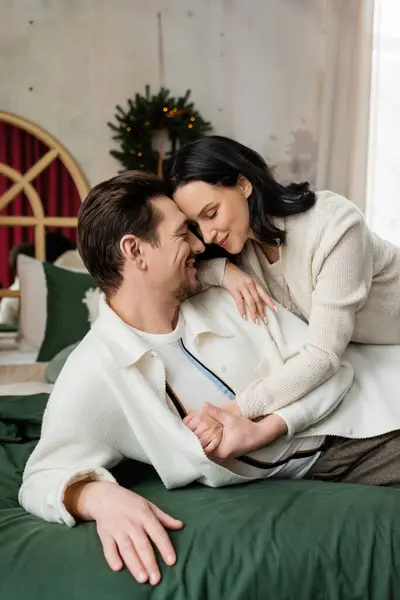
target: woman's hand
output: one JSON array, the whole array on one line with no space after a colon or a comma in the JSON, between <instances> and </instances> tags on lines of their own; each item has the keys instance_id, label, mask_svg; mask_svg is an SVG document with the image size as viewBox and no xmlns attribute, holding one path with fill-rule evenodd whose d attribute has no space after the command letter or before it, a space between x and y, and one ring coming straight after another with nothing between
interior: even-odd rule
<instances>
[{"instance_id":1,"label":"woman's hand","mask_svg":"<svg viewBox=\"0 0 400 600\"><path fill-rule=\"evenodd\" d=\"M248 275L240 269L231 263L227 261L222 285L233 297L240 313L243 319L246 319L246 308L247 308L253 321L258 324L261 321L266 322L265 303L274 311L277 311L273 300L263 287L259 280Z\"/></svg>"},{"instance_id":2,"label":"woman's hand","mask_svg":"<svg viewBox=\"0 0 400 600\"><path fill-rule=\"evenodd\" d=\"M242 412L239 406L236 401L230 401L229 403L221 407L222 409L223 410L229 413L240 417L243 416Z\"/></svg>"}]
</instances>

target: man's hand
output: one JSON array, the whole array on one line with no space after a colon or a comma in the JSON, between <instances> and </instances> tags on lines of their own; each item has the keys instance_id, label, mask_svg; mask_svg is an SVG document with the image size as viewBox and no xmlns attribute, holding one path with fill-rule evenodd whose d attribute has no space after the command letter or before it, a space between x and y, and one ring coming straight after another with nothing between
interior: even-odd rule
<instances>
[{"instance_id":1,"label":"man's hand","mask_svg":"<svg viewBox=\"0 0 400 600\"><path fill-rule=\"evenodd\" d=\"M136 580L140 583L150 582L153 586L159 582L161 577L159 569L151 542L156 546L167 565L173 565L176 561L176 554L165 528L176 530L182 528L183 523L166 514L156 506L142 497L114 483L108 482L90 482L76 484L67 489L64 499L65 506L70 513L83 519L96 521L98 534L102 544L105 558L112 570L117 571L126 566Z\"/></svg>"},{"instance_id":2,"label":"man's hand","mask_svg":"<svg viewBox=\"0 0 400 600\"><path fill-rule=\"evenodd\" d=\"M194 415L186 424L197 436L197 431L201 431L204 439L212 438L212 431L217 431L218 425L222 426L222 440L217 444L215 435L215 442L209 442L209 448L214 448L211 452L203 447L206 453L219 460L224 460L243 455L249 452L259 449L272 443L287 433L287 425L281 417L273 414L266 417L261 421L256 423L242 416L238 416L221 409L205 402L202 413ZM218 439L221 437L219 432Z\"/></svg>"},{"instance_id":3,"label":"man's hand","mask_svg":"<svg viewBox=\"0 0 400 600\"><path fill-rule=\"evenodd\" d=\"M197 413L192 413L183 419L185 424L191 431L195 433L201 443L203 449L207 455L211 455L221 443L223 436L223 425L211 417L204 411ZM230 413L238 416L242 416L241 410L239 406L236 402L232 401L228 404L223 406L223 410Z\"/></svg>"},{"instance_id":4,"label":"man's hand","mask_svg":"<svg viewBox=\"0 0 400 600\"><path fill-rule=\"evenodd\" d=\"M221 442L223 437L223 425L208 415L204 411L200 413L192 413L185 417L183 421L188 428L198 437L204 451L207 455L211 455L217 448Z\"/></svg>"}]
</instances>

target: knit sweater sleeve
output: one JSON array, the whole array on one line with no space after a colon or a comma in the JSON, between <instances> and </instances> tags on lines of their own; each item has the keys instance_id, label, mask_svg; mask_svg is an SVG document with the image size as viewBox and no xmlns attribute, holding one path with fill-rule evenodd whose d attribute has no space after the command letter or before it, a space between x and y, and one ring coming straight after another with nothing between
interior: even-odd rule
<instances>
[{"instance_id":1,"label":"knit sweater sleeve","mask_svg":"<svg viewBox=\"0 0 400 600\"><path fill-rule=\"evenodd\" d=\"M204 291L213 286L218 287L222 287L222 284L225 272L225 267L227 262L227 258L217 258L204 261L200 261L198 265L198 278L200 282L202 291Z\"/></svg>"},{"instance_id":2,"label":"knit sweater sleeve","mask_svg":"<svg viewBox=\"0 0 400 600\"><path fill-rule=\"evenodd\" d=\"M243 413L250 418L259 417L290 404L299 399L331 377L340 368L340 358L351 339L354 331L356 311L365 304L372 282L372 240L361 213L348 202L348 208L342 211L333 212L322 234L316 255L318 259L318 268L314 265L316 273L307 339L305 345L279 369L264 379L256 380L238 394L237 401Z\"/></svg>"}]
</instances>

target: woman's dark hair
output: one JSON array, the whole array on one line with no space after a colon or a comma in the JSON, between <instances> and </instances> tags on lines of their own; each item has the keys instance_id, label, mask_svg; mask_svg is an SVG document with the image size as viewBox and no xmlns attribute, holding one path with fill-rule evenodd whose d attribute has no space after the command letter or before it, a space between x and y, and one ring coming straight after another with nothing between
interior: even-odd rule
<instances>
[{"instance_id":1,"label":"woman's dark hair","mask_svg":"<svg viewBox=\"0 0 400 600\"><path fill-rule=\"evenodd\" d=\"M269 245L279 245L285 242L285 232L276 227L268 217L284 217L305 212L315 204L316 198L315 193L311 190L309 182L281 184L276 180L270 168L258 153L231 139L214 135L194 140L186 145L171 159L166 174L170 196L181 186L193 181L201 181L215 185L234 187L241 175L251 182L253 190L248 199L251 227L256 238L259 242Z\"/></svg>"}]
</instances>

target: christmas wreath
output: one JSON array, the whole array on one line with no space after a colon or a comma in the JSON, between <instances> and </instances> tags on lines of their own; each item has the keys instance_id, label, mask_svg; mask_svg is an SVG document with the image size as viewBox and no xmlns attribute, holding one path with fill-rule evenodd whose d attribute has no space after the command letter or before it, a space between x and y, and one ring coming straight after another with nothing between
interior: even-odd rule
<instances>
[{"instance_id":1,"label":"christmas wreath","mask_svg":"<svg viewBox=\"0 0 400 600\"><path fill-rule=\"evenodd\" d=\"M211 124L205 121L189 100L190 93L189 89L184 96L176 98L170 95L170 91L162 87L156 95L150 95L150 86L146 86L145 95L136 94L134 99L128 99L128 109L124 111L120 105L116 105L115 123L108 122L108 126L114 131L113 139L119 142L120 148L111 150L110 154L120 162L124 170L131 169L140 170L157 173L161 176L166 162L181 146L192 140L203 136L212 130Z\"/></svg>"}]
</instances>

